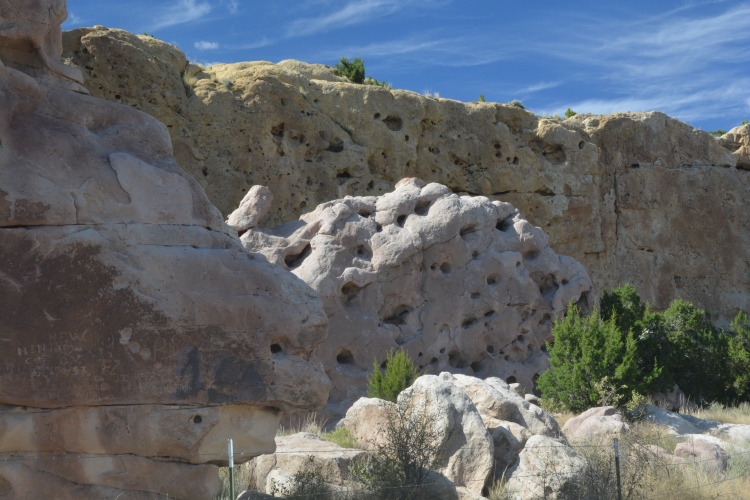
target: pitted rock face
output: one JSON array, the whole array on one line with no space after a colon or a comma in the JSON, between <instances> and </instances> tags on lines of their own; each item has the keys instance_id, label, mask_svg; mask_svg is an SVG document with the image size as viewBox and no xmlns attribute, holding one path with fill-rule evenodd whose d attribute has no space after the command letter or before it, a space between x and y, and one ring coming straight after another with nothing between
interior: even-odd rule
<instances>
[{"instance_id":1,"label":"pitted rock face","mask_svg":"<svg viewBox=\"0 0 750 500\"><path fill-rule=\"evenodd\" d=\"M349 197L319 205L316 210L273 230L250 229L240 238L248 251L263 254L270 261L290 269L319 293L329 318L330 334L317 351L333 384L330 403L349 400L363 395L374 358L380 365L391 348L405 348L423 373L456 372L483 377L498 376L533 390L536 376L548 366L545 344L549 339L553 322L572 300L588 312L596 300L590 279L582 266L571 258L558 255L549 247L544 232L524 220L512 205L482 197L457 196L440 184L426 184L416 179L406 179L397 184L396 190L379 197Z\"/></svg>"},{"instance_id":2,"label":"pitted rock face","mask_svg":"<svg viewBox=\"0 0 750 500\"><path fill-rule=\"evenodd\" d=\"M32 496L112 498L129 491L134 499L165 493L177 498L212 497L221 485L216 464L225 460L226 438L238 436L239 462L272 449L281 410L314 410L326 403L330 383L313 352L327 334L327 319L319 299L306 283L284 270L248 255L200 186L176 164L166 126L138 110L91 97L75 81L75 71L59 63L64 1L10 1L0 2L0 303L0 434L4 434L0 448L0 487ZM2 453L60 454L60 462L18 468L16 463L4 463ZM160 432L164 427L185 429L179 433ZM154 456L186 463L178 464L150 459ZM94 454L79 461L72 453ZM137 434L143 438L128 444L128 437ZM113 456L124 453L130 456L126 461Z\"/></svg>"}]
</instances>

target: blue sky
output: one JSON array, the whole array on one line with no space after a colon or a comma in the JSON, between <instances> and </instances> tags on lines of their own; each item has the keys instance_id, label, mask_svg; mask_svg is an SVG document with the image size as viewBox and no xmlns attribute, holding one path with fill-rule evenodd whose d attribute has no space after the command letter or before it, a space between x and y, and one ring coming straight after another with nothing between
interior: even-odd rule
<instances>
[{"instance_id":1,"label":"blue sky","mask_svg":"<svg viewBox=\"0 0 750 500\"><path fill-rule=\"evenodd\" d=\"M563 113L568 106L579 112L606 113L617 111L661 110L705 130L728 129L750 118L750 1L630 0L626 2L587 1L439 0L136 0L121 2L95 0L68 0L69 17L64 29L98 24L139 33L146 32L180 47L191 60L202 63L292 59L334 65L341 56L364 58L368 75L391 83L394 88L436 92L442 97L472 102L482 93L487 101L506 102L516 98L538 114Z\"/></svg>"}]
</instances>

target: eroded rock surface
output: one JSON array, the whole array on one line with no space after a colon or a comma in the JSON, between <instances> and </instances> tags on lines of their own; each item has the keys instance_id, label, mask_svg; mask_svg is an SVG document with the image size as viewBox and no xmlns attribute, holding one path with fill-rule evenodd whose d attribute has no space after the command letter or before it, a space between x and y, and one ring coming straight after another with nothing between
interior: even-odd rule
<instances>
[{"instance_id":1,"label":"eroded rock surface","mask_svg":"<svg viewBox=\"0 0 750 500\"><path fill-rule=\"evenodd\" d=\"M484 377L497 376L533 390L536 376L548 366L546 347L553 322L573 300L585 311L592 307L595 299L589 277L579 262L553 252L543 231L524 220L512 205L482 197L458 196L442 185L404 178L391 193L378 197L350 197L325 203L299 220L271 229L251 228L240 237L243 245L305 280L320 296L329 319L330 334L317 351L333 384L331 404L364 396L374 357L381 364L391 349L404 348L423 373L455 372Z\"/></svg>"},{"instance_id":2,"label":"eroded rock surface","mask_svg":"<svg viewBox=\"0 0 750 500\"><path fill-rule=\"evenodd\" d=\"M513 204L532 224L544 228L555 251L573 257L585 266L598 290L608 290L630 281L645 300L662 309L679 296L708 311L725 326L740 308L750 309L750 228L746 215L750 201L750 180L747 127L732 132L720 140L660 113L625 113L603 116L579 115L564 121L541 118L514 106L432 99L410 92L350 84L333 74L332 68L293 61L241 63L200 68L190 65L178 48L152 38L99 27L75 30L66 34L65 55L83 69L84 78L95 95L137 107L168 124L178 161L204 186L210 199L228 216L253 185L267 185L277 198L268 220L269 228L294 219L321 203L349 195L383 195L401 178L412 176L445 185L453 192L478 194Z\"/></svg>"},{"instance_id":3,"label":"eroded rock surface","mask_svg":"<svg viewBox=\"0 0 750 500\"><path fill-rule=\"evenodd\" d=\"M271 450L281 410L314 409L326 402L329 383L321 364L312 354L327 332L327 320L318 298L304 282L280 268L249 256L200 186L176 164L166 127L141 111L92 97L77 83L76 70L60 64L60 23L67 17L63 0L43 0L36 2L7 1L0 6L0 303L0 463L0 484L14 496L66 498L138 498L156 493L181 498L209 498L220 485L215 464L224 461L226 438L241 435L238 462ZM29 454L55 454L60 460L23 460Z\"/></svg>"}]
</instances>

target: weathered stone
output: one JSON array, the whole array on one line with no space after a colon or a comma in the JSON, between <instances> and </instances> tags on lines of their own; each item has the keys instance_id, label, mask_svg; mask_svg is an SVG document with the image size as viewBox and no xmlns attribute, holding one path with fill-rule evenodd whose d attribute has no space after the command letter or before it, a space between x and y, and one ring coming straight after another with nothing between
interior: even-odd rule
<instances>
[{"instance_id":1,"label":"weathered stone","mask_svg":"<svg viewBox=\"0 0 750 500\"><path fill-rule=\"evenodd\" d=\"M676 435L687 434L699 434L702 432L687 419L681 415L651 405L646 406L646 413L645 420L651 423L665 428L671 433Z\"/></svg>"},{"instance_id":2,"label":"weathered stone","mask_svg":"<svg viewBox=\"0 0 750 500\"><path fill-rule=\"evenodd\" d=\"M275 450L274 436L280 417L280 412L269 408L233 405L206 407L185 407L161 405L129 405L121 406L72 407L64 409L46 410L23 407L0 406L0 453L24 452L30 450L47 453L115 454L168 457L193 463L220 463L226 461L226 443L229 438L234 439L235 462L241 463L261 453L271 453Z\"/></svg>"},{"instance_id":3,"label":"weathered stone","mask_svg":"<svg viewBox=\"0 0 750 500\"><path fill-rule=\"evenodd\" d=\"M64 51L83 71L95 94L146 111L169 125L178 161L199 180L225 215L232 211L252 185L267 185L278 199L267 223L272 226L292 220L320 203L350 195L378 195L390 191L400 178L414 176L448 186L451 191L477 194L512 203L531 223L546 230L554 251L574 257L585 266L598 290L608 290L627 282L634 283L640 295L660 309L679 296L710 312L721 323L728 323L738 309L750 309L750 286L744 278L750 274L750 232L746 215L750 198L746 127L719 140L661 113L626 113L604 116L579 115L567 120L543 119L515 106L432 99L410 92L355 85L335 76L332 68L292 61L244 63L195 68L176 47L151 38L103 28L69 31Z\"/></svg>"},{"instance_id":4,"label":"weathered stone","mask_svg":"<svg viewBox=\"0 0 750 500\"><path fill-rule=\"evenodd\" d=\"M241 202L239 208L230 214L226 223L239 232L255 227L263 221L271 208L273 200L273 195L269 189L263 186L253 186L248 192Z\"/></svg>"},{"instance_id":5,"label":"weathered stone","mask_svg":"<svg viewBox=\"0 0 750 500\"><path fill-rule=\"evenodd\" d=\"M346 416L336 425L339 427L344 427L348 429L356 440L358 447L368 450L373 450L379 445L384 445L385 434L378 431L384 428L388 420L388 413L396 410L396 404L377 398L363 398L358 399L347 411Z\"/></svg>"},{"instance_id":6,"label":"weathered stone","mask_svg":"<svg viewBox=\"0 0 750 500\"><path fill-rule=\"evenodd\" d=\"M689 461L699 461L703 467L712 467L722 471L726 469L730 458L729 454L718 445L707 440L698 438L689 440L689 441L680 443L676 446L674 454L679 457L685 458Z\"/></svg>"},{"instance_id":7,"label":"weathered stone","mask_svg":"<svg viewBox=\"0 0 750 500\"><path fill-rule=\"evenodd\" d=\"M260 491L267 494L273 494L275 485L277 489L291 486L291 479L298 472L310 466L310 457L314 458L315 463L321 467L321 472L327 483L337 486L344 486L349 476L349 468L355 461L364 457L365 452L361 450L345 449L334 443L321 440L319 436L307 433L298 433L293 435L276 438L276 449L275 453L260 456L251 460L242 466L246 471L251 483L256 484Z\"/></svg>"},{"instance_id":8,"label":"weathered stone","mask_svg":"<svg viewBox=\"0 0 750 500\"><path fill-rule=\"evenodd\" d=\"M218 475L218 467L211 465L193 465L153 460L141 457L128 455L112 456L85 456L62 454L44 456L36 455L26 459L11 455L0 455L0 498L51 498L69 500L85 498L150 500L156 494L180 499L211 498L221 490L221 481Z\"/></svg>"},{"instance_id":9,"label":"weathered stone","mask_svg":"<svg viewBox=\"0 0 750 500\"><path fill-rule=\"evenodd\" d=\"M549 249L545 234L525 221L511 205L481 197L460 197L438 184L425 184L417 179L403 179L393 192L377 197L350 197L325 203L296 222L290 222L272 230L256 228L245 232L241 239L247 251L261 253L268 261L287 267L319 293L329 319L330 334L317 351L333 384L330 403L358 398L365 393L374 358L381 364L392 349L405 349L423 374L445 371L481 376L498 376L532 389L536 378L548 365L545 343L549 340L553 322L573 300L585 311L592 307L595 299L590 280L580 264Z\"/></svg>"},{"instance_id":10,"label":"weathered stone","mask_svg":"<svg viewBox=\"0 0 750 500\"><path fill-rule=\"evenodd\" d=\"M610 406L602 407L592 408L575 417L568 420L563 427L562 431L570 440L580 440L590 438L594 436L607 436L613 434L618 434L629 429L629 425L621 413L615 408Z\"/></svg>"},{"instance_id":11,"label":"weathered stone","mask_svg":"<svg viewBox=\"0 0 750 500\"><path fill-rule=\"evenodd\" d=\"M577 456L571 447L554 439L545 436L538 435L530 437L519 457L519 462L509 470L505 490L513 500L547 498L575 498L577 487L575 482L580 481L586 461Z\"/></svg>"},{"instance_id":12,"label":"weathered stone","mask_svg":"<svg viewBox=\"0 0 750 500\"><path fill-rule=\"evenodd\" d=\"M176 164L167 128L142 111L89 96L79 83L80 73L58 61L62 49L60 24L66 17L64 0L6 1L0 5L0 323L0 450L18 455L45 453L50 459L4 463L0 472L11 489L32 498L116 498L141 498L146 491L181 498L209 498L220 489L217 466L188 464L225 461L226 437L237 438L240 461L270 450L281 410L316 409L326 402L329 382L313 353L326 334L328 322L319 300L305 283L277 266L250 257L199 184Z\"/></svg>"},{"instance_id":13,"label":"weathered stone","mask_svg":"<svg viewBox=\"0 0 750 500\"><path fill-rule=\"evenodd\" d=\"M437 443L441 451L438 457L438 471L458 487L463 487L476 494L481 493L493 468L493 442L476 408L468 397L455 382L455 378L449 373L445 372L438 376L430 375L419 377L413 385L402 392L398 398L399 404L426 413L427 418L437 435Z\"/></svg>"},{"instance_id":14,"label":"weathered stone","mask_svg":"<svg viewBox=\"0 0 750 500\"><path fill-rule=\"evenodd\" d=\"M732 129L726 134L719 138L719 143L725 148L732 151L737 163L737 168L750 169L750 125L746 124Z\"/></svg>"}]
</instances>

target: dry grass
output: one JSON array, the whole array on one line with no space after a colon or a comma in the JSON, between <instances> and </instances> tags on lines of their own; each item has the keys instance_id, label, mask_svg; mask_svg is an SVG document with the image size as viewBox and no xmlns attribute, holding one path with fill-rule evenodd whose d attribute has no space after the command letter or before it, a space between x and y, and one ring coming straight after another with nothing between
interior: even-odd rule
<instances>
[{"instance_id":1,"label":"dry grass","mask_svg":"<svg viewBox=\"0 0 750 500\"><path fill-rule=\"evenodd\" d=\"M302 432L319 435L323 435L323 429L325 425L325 419L320 418L316 413L311 413L300 417L296 417L286 426L279 426L276 436L278 437L287 436Z\"/></svg>"},{"instance_id":2,"label":"dry grass","mask_svg":"<svg viewBox=\"0 0 750 500\"><path fill-rule=\"evenodd\" d=\"M735 406L726 406L715 403L708 407L690 410L691 409L683 409L682 413L692 415L698 418L732 424L741 424L750 425L750 403L745 402Z\"/></svg>"},{"instance_id":3,"label":"dry grass","mask_svg":"<svg viewBox=\"0 0 750 500\"><path fill-rule=\"evenodd\" d=\"M235 496L246 490L253 490L257 487L252 480L250 473L249 468L240 466L235 466L234 470ZM235 500L230 496L229 467L222 467L219 471L219 475L222 481L222 491L216 496L211 500Z\"/></svg>"}]
</instances>

